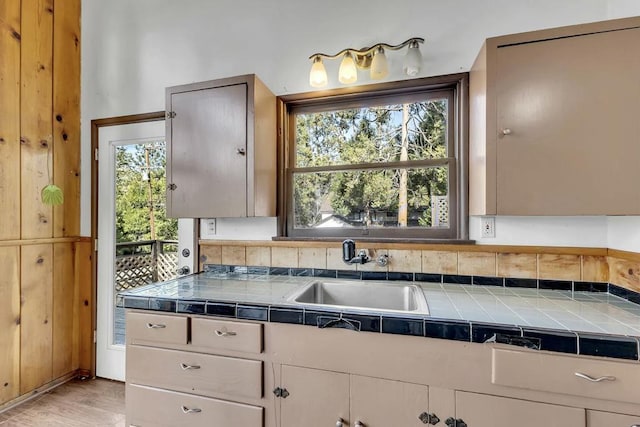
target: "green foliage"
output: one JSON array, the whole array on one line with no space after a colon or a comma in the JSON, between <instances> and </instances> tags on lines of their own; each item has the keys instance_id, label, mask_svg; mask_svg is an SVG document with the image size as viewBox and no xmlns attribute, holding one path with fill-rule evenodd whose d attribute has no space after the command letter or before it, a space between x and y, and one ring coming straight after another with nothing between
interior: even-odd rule
<instances>
[{"instance_id":1,"label":"green foliage","mask_svg":"<svg viewBox=\"0 0 640 427\"><path fill-rule=\"evenodd\" d=\"M303 114L296 115L296 167L318 167L401 161L403 105L387 105L383 106ZM312 227L319 222L323 213L331 213L362 222L369 226L388 225L388 218L396 216L399 208L399 198L401 169L390 169L381 164L381 168L343 171L294 173L294 214L297 227ZM447 158L447 101L443 99L408 104L406 159L412 160ZM448 171L446 166L436 167L413 168L408 170L407 203L415 221L421 226L431 226L431 196L448 194ZM384 214L373 215L373 211Z\"/></svg>"},{"instance_id":2,"label":"green foliage","mask_svg":"<svg viewBox=\"0 0 640 427\"><path fill-rule=\"evenodd\" d=\"M166 181L165 169L166 165L165 142L149 143L116 147L116 242L129 242L152 239L150 215L153 210L156 235L157 240L172 240L177 239L177 220L166 217L165 195ZM148 168L145 156L145 148L148 152L149 164Z\"/></svg>"}]
</instances>

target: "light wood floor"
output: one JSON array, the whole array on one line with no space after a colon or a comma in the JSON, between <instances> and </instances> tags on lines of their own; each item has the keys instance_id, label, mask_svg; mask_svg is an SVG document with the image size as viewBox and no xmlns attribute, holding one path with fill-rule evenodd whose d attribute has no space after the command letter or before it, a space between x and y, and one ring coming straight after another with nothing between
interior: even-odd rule
<instances>
[{"instance_id":1,"label":"light wood floor","mask_svg":"<svg viewBox=\"0 0 640 427\"><path fill-rule=\"evenodd\" d=\"M63 427L117 427L125 426L125 388L123 383L101 379L81 381L74 380L59 387L32 400L0 414L0 427Z\"/></svg>"}]
</instances>

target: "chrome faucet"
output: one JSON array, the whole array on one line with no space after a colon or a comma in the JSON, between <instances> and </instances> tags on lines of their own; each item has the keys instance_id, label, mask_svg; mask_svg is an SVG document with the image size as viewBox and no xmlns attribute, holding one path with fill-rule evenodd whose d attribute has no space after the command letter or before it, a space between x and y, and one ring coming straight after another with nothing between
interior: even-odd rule
<instances>
[{"instance_id":1,"label":"chrome faucet","mask_svg":"<svg viewBox=\"0 0 640 427\"><path fill-rule=\"evenodd\" d=\"M364 264L373 261L369 255L368 249L360 249L356 255L355 241L348 239L342 242L342 246L343 260L346 264ZM388 263L388 258L389 258L387 254L382 254L377 257L376 263L380 266L385 267Z\"/></svg>"},{"instance_id":2,"label":"chrome faucet","mask_svg":"<svg viewBox=\"0 0 640 427\"><path fill-rule=\"evenodd\" d=\"M366 249L360 249L356 256L355 249L355 241L348 239L342 242L343 261L348 264L365 264L371 260Z\"/></svg>"}]
</instances>

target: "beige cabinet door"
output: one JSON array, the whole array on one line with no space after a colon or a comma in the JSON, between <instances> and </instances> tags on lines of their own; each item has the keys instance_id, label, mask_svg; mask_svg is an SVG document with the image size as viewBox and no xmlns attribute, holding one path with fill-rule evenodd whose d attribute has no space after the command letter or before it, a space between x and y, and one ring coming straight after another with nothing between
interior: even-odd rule
<instances>
[{"instance_id":1,"label":"beige cabinet door","mask_svg":"<svg viewBox=\"0 0 640 427\"><path fill-rule=\"evenodd\" d=\"M281 375L281 388L286 389L289 395L285 398L278 399L281 403L281 427L319 427L336 426L340 420L344 420L344 427L349 426L349 375L341 373L283 365Z\"/></svg>"},{"instance_id":2,"label":"beige cabinet door","mask_svg":"<svg viewBox=\"0 0 640 427\"><path fill-rule=\"evenodd\" d=\"M429 395L427 386L355 375L351 375L350 407L351 425L355 425L359 422L368 427L392 427L399 426L408 427L425 425L421 419L429 415Z\"/></svg>"},{"instance_id":3,"label":"beige cabinet door","mask_svg":"<svg viewBox=\"0 0 640 427\"><path fill-rule=\"evenodd\" d=\"M247 215L247 84L235 84L174 93L168 96L168 110L176 115L168 121L167 132L167 214L172 217L242 217Z\"/></svg>"},{"instance_id":4,"label":"beige cabinet door","mask_svg":"<svg viewBox=\"0 0 640 427\"><path fill-rule=\"evenodd\" d=\"M456 392L456 418L465 422L468 427L511 427L515 426L522 427L582 427L586 425L584 409L547 404L464 392Z\"/></svg>"},{"instance_id":5,"label":"beige cabinet door","mask_svg":"<svg viewBox=\"0 0 640 427\"><path fill-rule=\"evenodd\" d=\"M635 427L640 426L640 416L631 416L612 413L595 411L587 411L587 427Z\"/></svg>"},{"instance_id":6,"label":"beige cabinet door","mask_svg":"<svg viewBox=\"0 0 640 427\"><path fill-rule=\"evenodd\" d=\"M640 181L640 170L637 166L640 152L640 56L636 53L640 42L640 28L622 30L498 47L496 56L497 142L497 215L575 215L640 214L640 192L636 184Z\"/></svg>"}]
</instances>

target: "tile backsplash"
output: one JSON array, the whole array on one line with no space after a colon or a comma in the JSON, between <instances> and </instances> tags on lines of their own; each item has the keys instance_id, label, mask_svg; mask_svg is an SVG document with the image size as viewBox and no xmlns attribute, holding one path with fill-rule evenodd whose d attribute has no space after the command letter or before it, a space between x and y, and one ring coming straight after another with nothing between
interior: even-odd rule
<instances>
[{"instance_id":1,"label":"tile backsplash","mask_svg":"<svg viewBox=\"0 0 640 427\"><path fill-rule=\"evenodd\" d=\"M640 263L634 263L633 268L616 260L613 264L615 271L620 271L626 279L619 283L610 279L610 260L606 255L606 249L601 249L602 255L592 255L593 251L581 251L578 247L575 254L567 253L546 253L545 249L551 252L558 252L553 248L540 248L539 253L532 253L530 248L527 253L496 251L484 251L477 247L461 246L459 250L447 250L415 249L416 245L407 245L406 249L397 243L385 248L382 242L377 248L373 244L361 245L368 248L371 257L375 259L380 255L385 254L389 255L389 264L383 268L373 262L362 265L347 265L342 260L342 251L339 242L297 242L286 247L285 242L201 241L200 258L201 264L218 264L275 267L328 269L352 271L368 271L430 273L475 276L488 276L597 282L611 282L633 289L634 276L628 274L629 269L640 269Z\"/></svg>"},{"instance_id":2,"label":"tile backsplash","mask_svg":"<svg viewBox=\"0 0 640 427\"><path fill-rule=\"evenodd\" d=\"M389 264L383 268L372 262L362 265L347 265L342 260L342 250L339 242L299 241L293 242L271 241L225 241L203 240L200 246L200 264L216 264L270 267L323 269L349 271L431 273L455 275L560 280L592 282L609 282L634 291L640 291L640 254L603 249L581 248L525 247L462 245L438 245L366 243L358 242L358 246L367 248L372 259L386 253L389 257Z\"/></svg>"}]
</instances>

